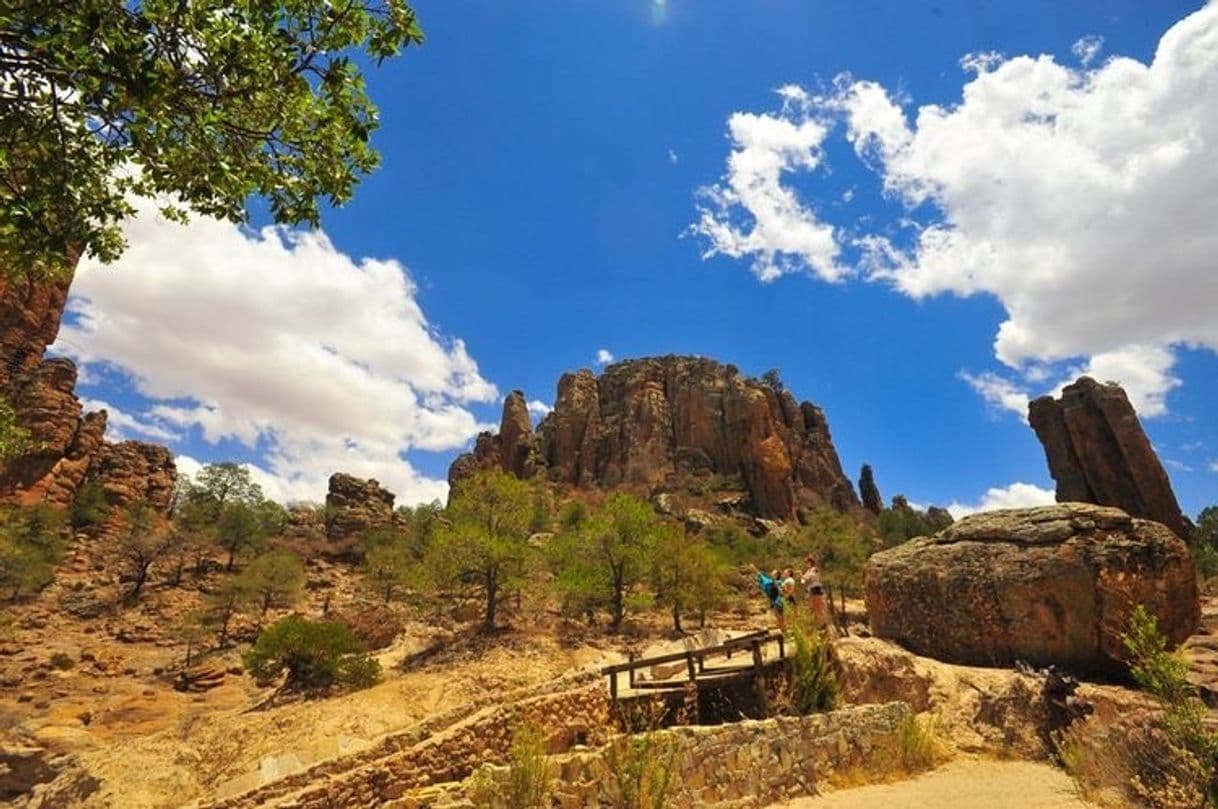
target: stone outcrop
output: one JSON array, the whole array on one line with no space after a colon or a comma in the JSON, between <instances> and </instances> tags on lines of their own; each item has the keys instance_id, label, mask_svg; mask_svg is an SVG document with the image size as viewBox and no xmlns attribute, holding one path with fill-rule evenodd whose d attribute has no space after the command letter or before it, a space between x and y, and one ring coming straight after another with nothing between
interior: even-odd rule
<instances>
[{"instance_id":1,"label":"stone outcrop","mask_svg":"<svg viewBox=\"0 0 1218 809\"><path fill-rule=\"evenodd\" d=\"M47 347L56 340L72 277L70 272L51 279L22 278L16 279L0 273L0 389L9 389L14 382L21 380L37 368Z\"/></svg>"},{"instance_id":2,"label":"stone outcrop","mask_svg":"<svg viewBox=\"0 0 1218 809\"><path fill-rule=\"evenodd\" d=\"M314 505L297 503L288 507L288 519L284 532L284 536L290 539L305 542L309 542L326 538L326 527L323 511Z\"/></svg>"},{"instance_id":3,"label":"stone outcrop","mask_svg":"<svg viewBox=\"0 0 1218 809\"><path fill-rule=\"evenodd\" d=\"M177 475L171 454L164 448L138 442L106 443L103 438L107 418L105 411L85 413L75 390L77 375L75 364L68 358L43 359L46 350L57 336L72 277L70 272L51 278L0 278L0 393L11 403L19 425L30 432L31 447L25 454L9 461L0 471L0 500L26 505L45 503L66 508L87 476L101 482L111 506L121 508L137 500L147 500L164 513L169 511Z\"/></svg>"},{"instance_id":4,"label":"stone outcrop","mask_svg":"<svg viewBox=\"0 0 1218 809\"><path fill-rule=\"evenodd\" d=\"M1133 518L1120 510L1077 502L1044 507L995 511L969 516L931 537L917 539L873 555L865 568L864 587L871 629L879 637L897 641L914 652L948 662L987 666L1010 666L1019 660L1038 666L1054 664L1079 673L1122 676L1126 669L1122 637L1134 606L1142 603L1157 617L1161 630L1177 645L1195 631L1200 617L1196 579L1187 545L1160 523Z\"/></svg>"},{"instance_id":5,"label":"stone outcrop","mask_svg":"<svg viewBox=\"0 0 1218 809\"><path fill-rule=\"evenodd\" d=\"M344 539L358 534L365 530L386 525L392 521L395 495L384 488L374 479L360 479L346 473L334 473L329 480L329 489L326 499L326 536L332 540Z\"/></svg>"},{"instance_id":6,"label":"stone outcrop","mask_svg":"<svg viewBox=\"0 0 1218 809\"><path fill-rule=\"evenodd\" d=\"M740 375L734 367L703 358L671 356L624 361L610 366L598 377L586 369L561 377L553 411L531 433L523 395L514 391L505 403L504 422L498 435L485 433L478 438L473 452L456 459L448 474L453 485L478 468L498 467L522 476L542 475L550 481L586 489L607 489L626 484L657 492L675 477L692 474L740 478L750 497L753 511L762 518L793 519L801 507L829 505L842 511L859 506L852 486L843 473L823 411L811 403L798 403L791 395Z\"/></svg>"},{"instance_id":7,"label":"stone outcrop","mask_svg":"<svg viewBox=\"0 0 1218 809\"><path fill-rule=\"evenodd\" d=\"M145 502L162 514L168 514L172 507L177 480L176 466L172 453L165 447L138 441L125 441L117 443L105 443L99 451L88 477L101 485L111 511L122 509L136 502Z\"/></svg>"},{"instance_id":8,"label":"stone outcrop","mask_svg":"<svg viewBox=\"0 0 1218 809\"><path fill-rule=\"evenodd\" d=\"M873 470L869 464L864 464L861 469L859 484L859 493L863 507L874 514L879 515L883 509L883 501L874 478Z\"/></svg>"},{"instance_id":9,"label":"stone outcrop","mask_svg":"<svg viewBox=\"0 0 1218 809\"><path fill-rule=\"evenodd\" d=\"M1029 406L1029 422L1044 447L1051 475L1056 482L1056 499L1060 502L1079 501L1119 508L1134 516L1161 522L1183 538L1191 537L1192 526L1182 513L1166 472L1144 431L1123 389L1115 384L1101 384L1088 377L1083 377L1065 387L1059 400L1047 396L1034 400Z\"/></svg>"},{"instance_id":10,"label":"stone outcrop","mask_svg":"<svg viewBox=\"0 0 1218 809\"><path fill-rule=\"evenodd\" d=\"M12 460L0 470L0 499L25 505L43 502L66 507L83 481L103 443L106 415L104 411L85 414L75 392L76 366L68 359L56 358L44 361L38 359L29 372L12 380L4 391L17 414L18 423L30 432L31 451Z\"/></svg>"}]
</instances>

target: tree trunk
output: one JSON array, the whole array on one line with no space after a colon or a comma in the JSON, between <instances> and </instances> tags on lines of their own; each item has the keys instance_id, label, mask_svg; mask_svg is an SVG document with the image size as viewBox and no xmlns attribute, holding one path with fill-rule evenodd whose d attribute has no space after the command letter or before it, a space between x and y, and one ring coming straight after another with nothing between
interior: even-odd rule
<instances>
[{"instance_id":1,"label":"tree trunk","mask_svg":"<svg viewBox=\"0 0 1218 809\"><path fill-rule=\"evenodd\" d=\"M611 628L615 630L619 629L624 617L624 586L623 577L620 571L614 570L613 595L611 601Z\"/></svg>"},{"instance_id":2,"label":"tree trunk","mask_svg":"<svg viewBox=\"0 0 1218 809\"><path fill-rule=\"evenodd\" d=\"M219 644L220 648L224 648L226 646L228 635L228 629L232 614L232 610L227 610L224 614L220 631Z\"/></svg>"},{"instance_id":3,"label":"tree trunk","mask_svg":"<svg viewBox=\"0 0 1218 809\"><path fill-rule=\"evenodd\" d=\"M682 632L681 618L679 606L674 603L672 607L672 614L674 625L674 630L679 633Z\"/></svg>"},{"instance_id":4,"label":"tree trunk","mask_svg":"<svg viewBox=\"0 0 1218 809\"><path fill-rule=\"evenodd\" d=\"M147 565L138 569L134 583L131 589L127 595L127 601L133 604L138 601L139 596L147 579L148 573Z\"/></svg>"},{"instance_id":5,"label":"tree trunk","mask_svg":"<svg viewBox=\"0 0 1218 809\"><path fill-rule=\"evenodd\" d=\"M234 547L229 549L229 554L226 566L226 572L232 572L234 566L235 560L236 548Z\"/></svg>"},{"instance_id":6,"label":"tree trunk","mask_svg":"<svg viewBox=\"0 0 1218 809\"><path fill-rule=\"evenodd\" d=\"M486 595L485 616L483 629L487 632L492 632L495 626L498 583L496 573L488 571L485 581Z\"/></svg>"}]
</instances>

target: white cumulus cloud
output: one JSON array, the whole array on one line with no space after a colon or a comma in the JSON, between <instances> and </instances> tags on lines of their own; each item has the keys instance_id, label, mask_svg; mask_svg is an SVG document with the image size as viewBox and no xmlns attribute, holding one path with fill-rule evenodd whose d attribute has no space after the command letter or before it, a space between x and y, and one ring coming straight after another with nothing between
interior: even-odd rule
<instances>
[{"instance_id":1,"label":"white cumulus cloud","mask_svg":"<svg viewBox=\"0 0 1218 809\"><path fill-rule=\"evenodd\" d=\"M526 405L529 413L536 418L542 418L552 412L553 407L539 400L529 400Z\"/></svg>"},{"instance_id":2,"label":"white cumulus cloud","mask_svg":"<svg viewBox=\"0 0 1218 809\"><path fill-rule=\"evenodd\" d=\"M596 362L600 365L606 365L612 363L616 357L608 350L603 347L596 352Z\"/></svg>"},{"instance_id":3,"label":"white cumulus cloud","mask_svg":"<svg viewBox=\"0 0 1218 809\"><path fill-rule=\"evenodd\" d=\"M173 435L197 429L208 443L232 438L259 452L265 461L263 487L281 499L318 499L325 494L327 477L336 470L378 479L406 502L444 497L446 483L422 476L401 457L409 449L445 450L463 446L480 426L466 405L498 398L496 388L481 377L462 340L441 337L419 306L414 285L404 267L394 260L353 259L339 251L323 233L270 228L254 233L229 223L199 217L186 226L166 221L145 205L125 233L131 246L116 265L105 268L87 260L79 267L57 349L73 356L85 367L106 366L123 371L150 406L132 418Z\"/></svg>"},{"instance_id":4,"label":"white cumulus cloud","mask_svg":"<svg viewBox=\"0 0 1218 809\"><path fill-rule=\"evenodd\" d=\"M844 276L842 254L853 255L869 280L885 282L908 297L988 295L1000 301L1007 315L994 338L994 357L1016 377L1009 385L1026 393L1044 393L1079 369L1125 385L1143 416L1167 412L1166 395L1181 382L1171 374L1177 346L1218 349L1218 277L1212 258L1218 254L1218 42L1218 3L1211 3L1176 23L1162 37L1150 63L1113 55L1097 67L1070 67L1049 56L972 55L964 60L968 74L958 103L911 108L886 87L842 76L824 96L784 87L781 110L773 113L734 113L728 123L733 148L725 181L711 188L694 229L708 241L707 253L749 258L763 280L798 269L830 281ZM891 199L903 204L906 213L886 223L829 224L781 178L786 174L821 169L823 141L839 128ZM1086 39L1079 58L1095 59L1100 41ZM999 388L992 380L977 388L993 399Z\"/></svg>"},{"instance_id":5,"label":"white cumulus cloud","mask_svg":"<svg viewBox=\"0 0 1218 809\"><path fill-rule=\"evenodd\" d=\"M1016 482L1007 486L988 489L976 504L965 504L954 502L946 508L956 520L971 513L1000 509L1021 508L1055 503L1055 491L1024 482Z\"/></svg>"},{"instance_id":6,"label":"white cumulus cloud","mask_svg":"<svg viewBox=\"0 0 1218 809\"><path fill-rule=\"evenodd\" d=\"M1103 47L1104 40L1102 36L1094 35L1087 35L1076 41L1072 47L1072 52L1080 61L1085 66L1089 66L1095 59L1101 51Z\"/></svg>"},{"instance_id":7,"label":"white cumulus cloud","mask_svg":"<svg viewBox=\"0 0 1218 809\"><path fill-rule=\"evenodd\" d=\"M727 122L733 150L728 159L727 172L720 183L700 189L699 221L691 228L709 243L703 257L719 254L735 258L750 258L754 274L766 283L794 271L807 270L828 282L842 278L846 270L838 264L839 247L833 228L818 220L814 212L800 201L796 193L782 182L785 173L814 170L822 161L821 145L830 129L810 114L809 97L798 87L786 86L778 91L783 100L783 111L778 115L735 112Z\"/></svg>"},{"instance_id":8,"label":"white cumulus cloud","mask_svg":"<svg viewBox=\"0 0 1218 809\"><path fill-rule=\"evenodd\" d=\"M137 417L103 400L86 397L82 397L81 404L85 412L107 410L106 439L113 441L136 439L169 442L180 440L181 434L153 421Z\"/></svg>"}]
</instances>

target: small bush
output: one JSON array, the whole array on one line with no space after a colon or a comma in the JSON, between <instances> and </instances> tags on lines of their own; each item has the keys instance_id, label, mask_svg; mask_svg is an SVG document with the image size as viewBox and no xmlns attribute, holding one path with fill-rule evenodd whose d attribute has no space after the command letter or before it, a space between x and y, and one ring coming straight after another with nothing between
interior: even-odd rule
<instances>
[{"instance_id":1,"label":"small bush","mask_svg":"<svg viewBox=\"0 0 1218 809\"><path fill-rule=\"evenodd\" d=\"M389 647L403 631L403 622L393 610L383 606L357 607L334 614L334 618L346 624L368 651L383 649Z\"/></svg>"},{"instance_id":2,"label":"small bush","mask_svg":"<svg viewBox=\"0 0 1218 809\"><path fill-rule=\"evenodd\" d=\"M1133 610L1123 642L1130 656L1130 669L1135 681L1159 703L1160 713L1150 716L1138 716L1097 731L1077 722L1060 736L1058 754L1084 797L1108 788L1122 791L1129 800L1152 809L1194 809L1201 807L1218 807L1218 734L1206 727L1208 710L1187 678L1188 664L1178 652L1168 651L1166 638L1159 632L1156 618L1140 605Z\"/></svg>"},{"instance_id":3,"label":"small bush","mask_svg":"<svg viewBox=\"0 0 1218 809\"><path fill-rule=\"evenodd\" d=\"M816 626L808 614L795 611L789 616L789 641L792 647L788 654L790 670L789 691L790 710L801 715L832 710L838 705L841 695L841 687L838 675L838 667L831 641L820 627Z\"/></svg>"},{"instance_id":4,"label":"small bush","mask_svg":"<svg viewBox=\"0 0 1218 809\"><path fill-rule=\"evenodd\" d=\"M549 807L553 786L546 754L546 739L541 729L535 725L529 724L518 728L514 734L505 781L496 777L493 767L484 767L475 774L471 783L471 798L477 807L488 809L538 809L542 807Z\"/></svg>"},{"instance_id":5,"label":"small bush","mask_svg":"<svg viewBox=\"0 0 1218 809\"><path fill-rule=\"evenodd\" d=\"M1129 629L1122 639L1131 656L1131 673L1138 684L1158 701L1163 711L1163 729L1166 743L1153 746L1174 753L1175 765L1165 768L1170 777L1157 780L1153 773L1134 772L1134 787L1140 783L1152 790L1161 787L1166 794L1175 795L1193 789L1205 798L1203 806L1218 807L1218 733L1206 727L1208 709L1187 677L1189 666L1181 653L1167 651L1167 639L1159 632L1156 618L1141 605L1137 605L1131 615ZM1176 783L1194 776L1191 785Z\"/></svg>"},{"instance_id":6,"label":"small bush","mask_svg":"<svg viewBox=\"0 0 1218 809\"><path fill-rule=\"evenodd\" d=\"M96 480L89 480L78 489L72 500L70 514L70 519L72 527L79 530L99 526L105 518L108 507L108 502L105 491L100 482Z\"/></svg>"},{"instance_id":7,"label":"small bush","mask_svg":"<svg viewBox=\"0 0 1218 809\"><path fill-rule=\"evenodd\" d=\"M912 774L929 770L938 765L945 758L945 748L936 734L933 719L921 720L912 714L906 716L899 727L897 740L898 766L905 773Z\"/></svg>"},{"instance_id":8,"label":"small bush","mask_svg":"<svg viewBox=\"0 0 1218 809\"><path fill-rule=\"evenodd\" d=\"M55 652L50 656L49 661L52 667L60 671L72 669L75 665L75 661L68 654L61 652Z\"/></svg>"},{"instance_id":9,"label":"small bush","mask_svg":"<svg viewBox=\"0 0 1218 809\"><path fill-rule=\"evenodd\" d=\"M254 645L243 657L244 665L260 685L266 685L286 672L284 687L288 689L313 690L339 685L357 688L367 687L381 678L381 667L377 661L369 657L363 646L347 626L341 622L313 621L292 615L269 627L260 634Z\"/></svg>"},{"instance_id":10,"label":"small bush","mask_svg":"<svg viewBox=\"0 0 1218 809\"><path fill-rule=\"evenodd\" d=\"M610 744L606 756L607 767L606 784L610 805L624 809L661 809L669 805L670 792L675 784L674 773L679 748L676 740L653 731L633 736L622 736Z\"/></svg>"},{"instance_id":11,"label":"small bush","mask_svg":"<svg viewBox=\"0 0 1218 809\"><path fill-rule=\"evenodd\" d=\"M1218 549L1209 544L1195 545L1192 550L1192 557L1200 580L1204 583L1218 576Z\"/></svg>"}]
</instances>

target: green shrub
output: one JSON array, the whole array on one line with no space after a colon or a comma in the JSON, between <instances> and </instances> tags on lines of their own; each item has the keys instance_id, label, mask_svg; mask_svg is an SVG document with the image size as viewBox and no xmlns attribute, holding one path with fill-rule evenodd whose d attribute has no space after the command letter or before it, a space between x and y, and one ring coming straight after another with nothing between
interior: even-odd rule
<instances>
[{"instance_id":1,"label":"green shrub","mask_svg":"<svg viewBox=\"0 0 1218 809\"><path fill-rule=\"evenodd\" d=\"M921 772L934 768L944 757L944 748L935 731L933 720L920 721L916 716L910 714L903 719L898 731L897 741L898 765L903 772L910 774Z\"/></svg>"},{"instance_id":2,"label":"green shrub","mask_svg":"<svg viewBox=\"0 0 1218 809\"><path fill-rule=\"evenodd\" d=\"M367 654L362 645L349 628L341 622L313 621L297 616L289 616L262 631L253 647L243 655L244 665L260 685L266 685L286 673L284 687L288 689L313 690L325 688L335 684L357 688L367 687L381 678L381 668L378 662Z\"/></svg>"},{"instance_id":3,"label":"green shrub","mask_svg":"<svg viewBox=\"0 0 1218 809\"><path fill-rule=\"evenodd\" d=\"M70 514L71 525L76 529L84 529L100 525L104 520L108 507L108 503L104 489L97 480L89 480L78 489L72 500Z\"/></svg>"},{"instance_id":4,"label":"green shrub","mask_svg":"<svg viewBox=\"0 0 1218 809\"><path fill-rule=\"evenodd\" d=\"M54 578L53 566L62 558L65 543L63 514L49 506L41 505L30 507L11 506L0 508L0 598L15 600L36 593L48 585Z\"/></svg>"},{"instance_id":5,"label":"green shrub","mask_svg":"<svg viewBox=\"0 0 1218 809\"><path fill-rule=\"evenodd\" d=\"M539 726L532 724L527 724L518 728L514 734L505 780L496 777L493 768L487 767L479 770L471 780L471 798L476 806L482 809L538 809L550 806L553 785L547 759L546 739Z\"/></svg>"},{"instance_id":6,"label":"green shrub","mask_svg":"<svg viewBox=\"0 0 1218 809\"><path fill-rule=\"evenodd\" d=\"M67 670L71 669L75 666L75 662L70 655L62 652L55 652L50 656L49 661L52 667L59 670Z\"/></svg>"},{"instance_id":7,"label":"green shrub","mask_svg":"<svg viewBox=\"0 0 1218 809\"><path fill-rule=\"evenodd\" d=\"M609 744L606 755L607 770L606 784L610 805L624 809L661 809L669 805L670 792L675 784L674 772L679 748L675 738L653 731L636 735L620 737Z\"/></svg>"},{"instance_id":8,"label":"green shrub","mask_svg":"<svg viewBox=\"0 0 1218 809\"><path fill-rule=\"evenodd\" d=\"M832 710L838 705L841 697L841 687L838 675L838 667L831 641L822 629L814 624L810 616L796 612L789 616L789 642L791 646L788 656L790 677L789 686L790 709L801 715Z\"/></svg>"},{"instance_id":9,"label":"green shrub","mask_svg":"<svg viewBox=\"0 0 1218 809\"><path fill-rule=\"evenodd\" d=\"M1210 544L1201 544L1193 547L1192 556L1199 579L1204 583L1218 575L1218 548Z\"/></svg>"},{"instance_id":10,"label":"green shrub","mask_svg":"<svg viewBox=\"0 0 1218 809\"><path fill-rule=\"evenodd\" d=\"M1131 615L1129 629L1122 639L1130 657L1130 671L1136 682L1156 699L1163 712L1163 739L1147 745L1160 758L1167 752L1167 761L1149 770L1135 766L1131 783L1148 805L1171 805L1170 801L1156 797L1192 793L1204 796L1204 806L1218 807L1218 734L1205 725L1209 711L1198 695L1196 687L1187 680L1189 665L1178 651L1167 651L1167 640L1159 631L1156 618L1141 605L1137 605Z\"/></svg>"}]
</instances>

